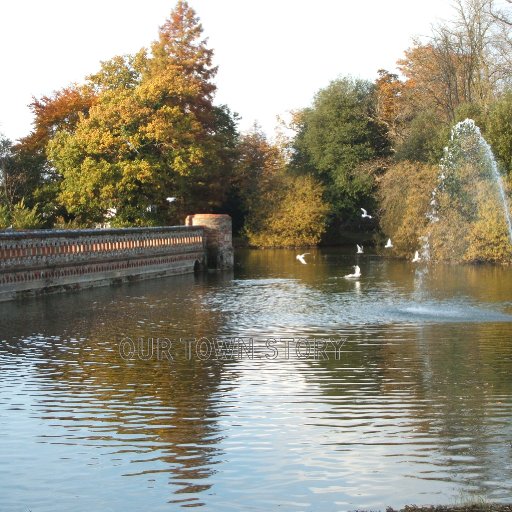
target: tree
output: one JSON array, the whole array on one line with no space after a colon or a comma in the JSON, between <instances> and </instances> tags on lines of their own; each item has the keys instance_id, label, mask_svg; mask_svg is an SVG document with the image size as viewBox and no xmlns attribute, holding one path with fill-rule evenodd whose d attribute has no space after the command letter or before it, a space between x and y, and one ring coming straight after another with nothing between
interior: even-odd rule
<instances>
[{"instance_id":1,"label":"tree","mask_svg":"<svg viewBox=\"0 0 512 512\"><path fill-rule=\"evenodd\" d=\"M391 166L379 182L378 193L380 212L380 225L385 237L392 237L395 253L401 256L408 257L420 248L419 237L424 234L428 224L427 214L431 197L431 193L435 186L438 173L438 167L417 162L404 161Z\"/></svg>"},{"instance_id":2,"label":"tree","mask_svg":"<svg viewBox=\"0 0 512 512\"><path fill-rule=\"evenodd\" d=\"M503 51L503 29L490 13L493 4L493 0L456 0L455 5L456 16L451 22L438 24L434 29L433 34L427 42L415 41L413 47L406 51L404 59L399 61L399 68L407 80L406 84L413 90L419 108L436 111L443 121L454 122L457 108L462 104L473 103L487 106L510 79L510 67L507 63L509 58L508 53Z\"/></svg>"},{"instance_id":3,"label":"tree","mask_svg":"<svg viewBox=\"0 0 512 512\"><path fill-rule=\"evenodd\" d=\"M377 119L375 89L374 85L366 81L343 78L332 82L328 87L318 92L312 107L304 110L298 116L297 131L293 144L294 151L292 165L298 173L315 175L326 187L327 201L333 206L333 215L349 217L357 211L361 203L371 196L374 185L373 177L362 164L388 155L390 150L386 126Z\"/></svg>"},{"instance_id":4,"label":"tree","mask_svg":"<svg viewBox=\"0 0 512 512\"><path fill-rule=\"evenodd\" d=\"M262 209L256 217L249 216L246 228L246 234L251 245L263 247L296 247L317 245L326 231L328 206L323 198L324 192L323 186L311 176L291 176L287 174L277 175L274 183L279 186L260 196L258 203Z\"/></svg>"},{"instance_id":5,"label":"tree","mask_svg":"<svg viewBox=\"0 0 512 512\"><path fill-rule=\"evenodd\" d=\"M392 143L395 148L402 143L407 136L407 130L410 123L414 118L418 110L418 103L414 95L415 92L411 82L402 80L395 74L381 68L378 72L378 77L375 82L376 106L376 113L379 121L386 126L388 135Z\"/></svg>"},{"instance_id":6,"label":"tree","mask_svg":"<svg viewBox=\"0 0 512 512\"><path fill-rule=\"evenodd\" d=\"M217 69L211 66L212 52L201 37L202 29L194 12L185 1L181 0L159 32L159 38L152 46L149 58L143 50L134 57L123 56L104 63L100 72L88 78L97 95L95 104L81 117L74 130L60 129L49 145L49 154L54 165L63 175L60 198L67 208L80 218L95 222L102 221L109 210L115 209L117 213L114 222L122 225L176 222L201 204L202 210L213 211L223 204L230 181L232 153L236 137L234 115L225 107L215 107L212 102L215 86L211 81ZM169 203L166 197L177 197L176 201Z\"/></svg>"},{"instance_id":7,"label":"tree","mask_svg":"<svg viewBox=\"0 0 512 512\"><path fill-rule=\"evenodd\" d=\"M287 159L282 148L269 142L256 125L253 130L241 137L239 148L239 158L236 166L235 181L245 221L245 234L250 244L257 246L304 246L315 245L319 243L326 227L328 207L324 199L324 187L312 176L297 176L289 172Z\"/></svg>"},{"instance_id":8,"label":"tree","mask_svg":"<svg viewBox=\"0 0 512 512\"><path fill-rule=\"evenodd\" d=\"M403 139L397 143L395 155L395 161L413 161L434 164L438 164L443 153L443 149L449 136L449 124L441 121L434 111L425 110L416 114L403 129Z\"/></svg>"},{"instance_id":9,"label":"tree","mask_svg":"<svg viewBox=\"0 0 512 512\"><path fill-rule=\"evenodd\" d=\"M496 157L505 171L510 175L512 171L512 91L508 91L491 106L486 125L486 137L491 145Z\"/></svg>"},{"instance_id":10,"label":"tree","mask_svg":"<svg viewBox=\"0 0 512 512\"><path fill-rule=\"evenodd\" d=\"M0 133L0 161L1 185L1 195L3 199L2 203L8 208L13 204L13 187L11 179L12 155L12 142Z\"/></svg>"},{"instance_id":11,"label":"tree","mask_svg":"<svg viewBox=\"0 0 512 512\"><path fill-rule=\"evenodd\" d=\"M286 172L286 160L283 154L276 145L270 143L259 125L255 124L252 130L242 135L237 146L237 160L235 166L233 178L233 196L237 203L238 210L246 228L250 225L253 232L261 231L270 212L276 205L276 201L270 199L270 195L279 188L279 177ZM265 201L261 198L265 196Z\"/></svg>"},{"instance_id":12,"label":"tree","mask_svg":"<svg viewBox=\"0 0 512 512\"><path fill-rule=\"evenodd\" d=\"M200 106L209 106L216 88L212 81L217 72L217 67L212 66L213 50L208 48L206 39L201 39L203 30L198 18L193 10L185 0L179 0L174 10L159 31L159 39L153 43L151 48L153 57L149 63L149 74L159 76L171 66L177 67L179 72L195 82L200 90L198 96Z\"/></svg>"},{"instance_id":13,"label":"tree","mask_svg":"<svg viewBox=\"0 0 512 512\"><path fill-rule=\"evenodd\" d=\"M20 201L24 201L26 196L30 197L34 187L30 183L31 173L27 171L20 163L20 153L16 154L17 147L8 139L0 135L0 164L1 186L0 195L2 199L0 202L6 209L5 211L11 212L16 204Z\"/></svg>"},{"instance_id":14,"label":"tree","mask_svg":"<svg viewBox=\"0 0 512 512\"><path fill-rule=\"evenodd\" d=\"M16 179L17 187L12 199L13 203L23 200L30 207L40 204L47 223L51 224L57 215L66 215L66 211L57 203L57 198L61 177L54 167L48 161L46 152L48 143L59 130L72 131L80 120L80 116L86 114L95 101L95 94L90 88L85 86L74 85L55 92L52 95L33 100L30 106L34 116L34 128L30 134L23 138L12 147L12 164L11 177Z\"/></svg>"}]
</instances>

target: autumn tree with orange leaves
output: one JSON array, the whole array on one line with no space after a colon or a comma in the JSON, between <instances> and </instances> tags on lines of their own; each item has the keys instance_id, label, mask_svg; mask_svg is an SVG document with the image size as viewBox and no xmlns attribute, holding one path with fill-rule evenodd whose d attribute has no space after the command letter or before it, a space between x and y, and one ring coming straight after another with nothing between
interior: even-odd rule
<instances>
[{"instance_id":1,"label":"autumn tree with orange leaves","mask_svg":"<svg viewBox=\"0 0 512 512\"><path fill-rule=\"evenodd\" d=\"M511 69L507 64L508 56L499 50L502 28L491 14L493 0L456 0L455 5L456 17L450 22L436 26L430 39L425 42L415 41L412 47L407 50L403 59L398 62L400 71L406 77L406 85L410 88L417 108L433 109L443 121L453 122L456 118L458 108L464 104L489 105L509 82Z\"/></svg>"},{"instance_id":2,"label":"autumn tree with orange leaves","mask_svg":"<svg viewBox=\"0 0 512 512\"><path fill-rule=\"evenodd\" d=\"M62 177L60 199L69 211L84 221L101 222L109 210L117 212L114 222L120 225L141 225L178 222L186 214L200 208L204 211L214 211L222 205L230 183L231 157L237 135L233 117L227 108L213 106L215 68L212 64L212 53L202 36L202 28L194 12L185 1L179 1L171 16L160 29L158 40L152 44L150 56L143 50L133 57L116 58L104 64L100 72L88 78L97 96L87 115L83 115L73 130L59 129L48 145L50 160ZM177 197L176 201L169 203L166 197Z\"/></svg>"}]
</instances>

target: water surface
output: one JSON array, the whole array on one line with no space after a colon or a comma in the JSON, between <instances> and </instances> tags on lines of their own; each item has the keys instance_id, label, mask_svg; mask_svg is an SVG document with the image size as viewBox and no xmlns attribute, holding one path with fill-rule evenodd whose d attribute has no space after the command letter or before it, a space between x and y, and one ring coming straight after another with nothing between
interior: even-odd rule
<instances>
[{"instance_id":1,"label":"water surface","mask_svg":"<svg viewBox=\"0 0 512 512\"><path fill-rule=\"evenodd\" d=\"M452 503L472 497L512 503L512 269L490 266L437 265L424 274L410 263L362 254L357 261L364 276L357 282L344 279L357 258L336 249L313 250L305 266L296 261L294 251L238 251L234 273L176 277L0 305L0 511L153 511L200 507L207 511L252 510L335 510L376 509L413 503ZM128 359L120 356L121 344L133 344L140 351ZM214 352L237 343L238 351Z\"/></svg>"}]
</instances>

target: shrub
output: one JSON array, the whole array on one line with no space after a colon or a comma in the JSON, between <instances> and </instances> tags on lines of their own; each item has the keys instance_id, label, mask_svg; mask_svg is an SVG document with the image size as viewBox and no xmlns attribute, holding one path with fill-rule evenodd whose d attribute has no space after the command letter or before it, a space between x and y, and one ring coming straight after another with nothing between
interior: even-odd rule
<instances>
[{"instance_id":1,"label":"shrub","mask_svg":"<svg viewBox=\"0 0 512 512\"><path fill-rule=\"evenodd\" d=\"M419 249L419 237L423 235L428 224L427 215L431 193L434 187L438 171L438 167L417 162L404 161L390 167L384 176L380 179L378 189L378 198L380 206L380 225L386 237L392 238L395 253L402 256L407 256Z\"/></svg>"}]
</instances>

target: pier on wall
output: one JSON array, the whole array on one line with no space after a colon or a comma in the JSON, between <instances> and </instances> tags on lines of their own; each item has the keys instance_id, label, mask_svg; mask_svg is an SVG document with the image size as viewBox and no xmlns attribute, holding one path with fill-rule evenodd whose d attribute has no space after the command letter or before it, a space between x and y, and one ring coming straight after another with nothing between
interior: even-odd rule
<instances>
[{"instance_id":1,"label":"pier on wall","mask_svg":"<svg viewBox=\"0 0 512 512\"><path fill-rule=\"evenodd\" d=\"M70 230L43 230L0 233L0 301L11 300L18 297L120 283L126 281L189 273L210 268L225 269L233 266L233 253L231 239L231 218L226 215L202 214L187 217L186 226L141 228Z\"/></svg>"}]
</instances>

